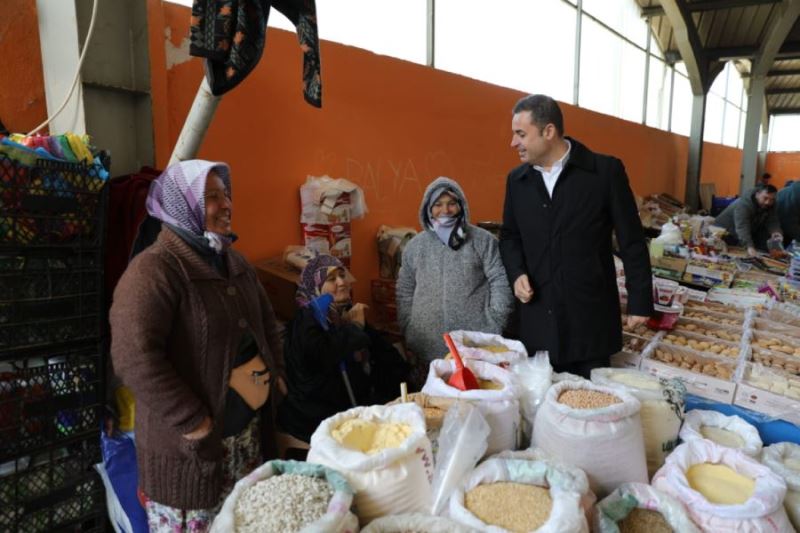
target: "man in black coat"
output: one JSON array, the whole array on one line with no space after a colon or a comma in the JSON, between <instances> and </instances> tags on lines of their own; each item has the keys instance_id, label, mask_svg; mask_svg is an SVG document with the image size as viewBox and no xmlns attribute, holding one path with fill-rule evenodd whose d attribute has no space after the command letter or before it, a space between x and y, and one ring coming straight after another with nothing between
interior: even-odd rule
<instances>
[{"instance_id":1,"label":"man in black coat","mask_svg":"<svg viewBox=\"0 0 800 533\"><path fill-rule=\"evenodd\" d=\"M608 366L610 356L621 349L621 315L612 250L612 232L615 232L625 270L628 295L628 326L634 326L645 322L652 312L652 286L649 256L635 202L623 164L619 159L594 153L576 140L563 136L563 117L557 102L548 96L532 95L521 99L513 109L511 147L518 151L523 164L508 174L500 246L502 258L516 297L521 302L519 334L530 355L545 349L556 372L567 371L587 377L592 368Z\"/></svg>"}]
</instances>

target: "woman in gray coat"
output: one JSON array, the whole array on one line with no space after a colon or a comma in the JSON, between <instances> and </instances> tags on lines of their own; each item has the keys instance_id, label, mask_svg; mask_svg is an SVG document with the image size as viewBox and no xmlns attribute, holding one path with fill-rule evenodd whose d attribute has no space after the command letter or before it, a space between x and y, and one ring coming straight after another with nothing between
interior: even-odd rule
<instances>
[{"instance_id":1,"label":"woman in gray coat","mask_svg":"<svg viewBox=\"0 0 800 533\"><path fill-rule=\"evenodd\" d=\"M439 177L426 188L420 207L420 222L423 230L410 241L404 250L396 288L398 317L408 348L416 357L421 371L426 372L430 361L445 355L448 350L443 340L442 334L454 330L469 330L500 334L505 326L513 305L513 298L499 252L498 241L488 232L469 223L469 208L464 194L458 183L446 177Z\"/></svg>"}]
</instances>

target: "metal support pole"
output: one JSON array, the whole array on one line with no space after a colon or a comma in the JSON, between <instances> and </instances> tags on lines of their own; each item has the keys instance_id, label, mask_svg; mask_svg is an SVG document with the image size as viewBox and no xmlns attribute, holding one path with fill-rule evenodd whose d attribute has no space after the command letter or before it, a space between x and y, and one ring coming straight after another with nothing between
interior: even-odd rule
<instances>
[{"instance_id":1,"label":"metal support pole","mask_svg":"<svg viewBox=\"0 0 800 533\"><path fill-rule=\"evenodd\" d=\"M575 40L574 63L573 90L573 105L579 106L580 75L581 53L582 20L583 10L582 8L583 0L577 0L576 15L576 29Z\"/></svg>"},{"instance_id":2,"label":"metal support pole","mask_svg":"<svg viewBox=\"0 0 800 533\"><path fill-rule=\"evenodd\" d=\"M646 126L647 122L648 92L649 92L649 78L651 58L651 30L650 21L648 18L646 21L648 29L648 35L646 49L646 58L644 78L643 107L642 105L642 124Z\"/></svg>"},{"instance_id":3,"label":"metal support pole","mask_svg":"<svg viewBox=\"0 0 800 533\"><path fill-rule=\"evenodd\" d=\"M195 158L213 118L218 105L222 97L213 95L204 76L192 105L169 161L170 164Z\"/></svg>"},{"instance_id":4,"label":"metal support pole","mask_svg":"<svg viewBox=\"0 0 800 533\"><path fill-rule=\"evenodd\" d=\"M745 130L739 192L742 193L755 185L757 168L759 131L762 123L762 114L765 97L765 76L755 76L750 78L750 83L748 93L748 109L745 124Z\"/></svg>"},{"instance_id":5,"label":"metal support pole","mask_svg":"<svg viewBox=\"0 0 800 533\"><path fill-rule=\"evenodd\" d=\"M673 110L675 78L675 67L673 63L670 67L671 72L670 77L670 97L668 113L668 124L667 131L672 132L672 118Z\"/></svg>"},{"instance_id":6,"label":"metal support pole","mask_svg":"<svg viewBox=\"0 0 800 533\"><path fill-rule=\"evenodd\" d=\"M426 64L431 67L435 67L435 0L427 0L426 41Z\"/></svg>"},{"instance_id":7,"label":"metal support pole","mask_svg":"<svg viewBox=\"0 0 800 533\"><path fill-rule=\"evenodd\" d=\"M686 204L695 209L700 208L699 197L699 188L701 169L706 102L707 98L707 94L694 94L693 99L691 125L689 141L689 148L687 169L685 199Z\"/></svg>"}]
</instances>

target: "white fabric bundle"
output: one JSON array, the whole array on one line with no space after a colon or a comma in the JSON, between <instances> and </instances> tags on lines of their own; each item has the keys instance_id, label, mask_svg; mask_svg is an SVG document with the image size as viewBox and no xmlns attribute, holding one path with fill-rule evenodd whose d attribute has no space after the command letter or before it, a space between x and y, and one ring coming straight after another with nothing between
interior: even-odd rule
<instances>
[{"instance_id":1,"label":"white fabric bundle","mask_svg":"<svg viewBox=\"0 0 800 533\"><path fill-rule=\"evenodd\" d=\"M757 429L737 415L728 416L715 411L695 409L686 413L683 427L680 432L680 437L683 442L687 442L699 439L710 440L721 446L726 446L726 432L732 433L741 440L741 446L727 446L739 450L752 457L759 458L763 445ZM701 433L704 427L709 431L718 434L709 439Z\"/></svg>"},{"instance_id":2,"label":"white fabric bundle","mask_svg":"<svg viewBox=\"0 0 800 533\"><path fill-rule=\"evenodd\" d=\"M800 445L789 442L782 442L765 447L762 456L762 462L785 481L788 489L784 502L784 506L795 529L800 530Z\"/></svg>"}]
</instances>

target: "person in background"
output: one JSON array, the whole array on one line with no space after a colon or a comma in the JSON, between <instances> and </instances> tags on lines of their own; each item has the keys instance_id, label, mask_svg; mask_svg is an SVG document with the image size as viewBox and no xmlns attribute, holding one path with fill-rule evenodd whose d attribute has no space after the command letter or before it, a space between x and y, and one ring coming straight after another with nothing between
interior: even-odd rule
<instances>
[{"instance_id":1,"label":"person in background","mask_svg":"<svg viewBox=\"0 0 800 533\"><path fill-rule=\"evenodd\" d=\"M625 272L628 295L628 325L632 327L645 322L652 313L652 277L648 252L634 197L622 162L618 158L594 153L575 139L564 136L563 116L556 100L544 95L530 95L519 100L513 108L511 147L518 152L522 164L511 171L507 178L500 249L510 283L520 304L520 337L530 355L545 349L556 372L567 371L588 378L592 368L609 366L611 355L622 349L621 313L612 248L612 232L616 235Z\"/></svg>"},{"instance_id":2,"label":"person in background","mask_svg":"<svg viewBox=\"0 0 800 533\"><path fill-rule=\"evenodd\" d=\"M135 437L139 470L138 484L145 499L150 532L206 532L226 495L238 480L265 461L260 431L263 424L272 424L276 390L285 391L282 350L276 317L252 266L230 246L233 241L230 171L226 164L191 159L172 165L152 183L146 203L148 214L162 223L156 241L142 250L130 263L115 290L110 315L112 338L111 353L114 371L136 398Z\"/></svg>"},{"instance_id":3,"label":"person in background","mask_svg":"<svg viewBox=\"0 0 800 533\"><path fill-rule=\"evenodd\" d=\"M309 261L301 274L297 294L298 310L294 319L288 324L284 350L288 379L288 394L278 411L278 425L282 430L307 443L320 422L336 413L358 405L383 404L400 396L400 383L407 380L410 366L387 340L367 323L365 317L366 305L352 302L350 274L338 259L329 255L319 255Z\"/></svg>"},{"instance_id":4,"label":"person in background","mask_svg":"<svg viewBox=\"0 0 800 533\"><path fill-rule=\"evenodd\" d=\"M784 246L788 246L794 240L800 239L800 181L795 181L789 180L783 188L777 193L776 202L776 207L781 229L784 239Z\"/></svg>"},{"instance_id":5,"label":"person in background","mask_svg":"<svg viewBox=\"0 0 800 533\"><path fill-rule=\"evenodd\" d=\"M419 216L422 231L411 239L404 250L396 288L398 320L408 348L416 359L414 385L421 385L427 372L430 361L445 355L448 350L442 334L455 330L467 330L498 334L502 333L512 309L513 299L500 258L497 239L487 231L469 223L469 207L463 191L457 181L440 176L428 185L421 202Z\"/></svg>"},{"instance_id":6,"label":"person in background","mask_svg":"<svg viewBox=\"0 0 800 533\"><path fill-rule=\"evenodd\" d=\"M765 172L762 175L759 179L756 184L759 185L770 185L771 183L771 179L772 177L770 173Z\"/></svg>"},{"instance_id":7,"label":"person in background","mask_svg":"<svg viewBox=\"0 0 800 533\"><path fill-rule=\"evenodd\" d=\"M747 248L747 252L751 256L757 255L759 249L766 250L768 239L783 239L778 212L775 206L777 191L775 187L771 185L759 184L736 200L715 218L714 224L725 228L728 232L727 243L733 245L740 245Z\"/></svg>"}]
</instances>

